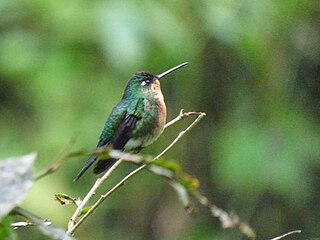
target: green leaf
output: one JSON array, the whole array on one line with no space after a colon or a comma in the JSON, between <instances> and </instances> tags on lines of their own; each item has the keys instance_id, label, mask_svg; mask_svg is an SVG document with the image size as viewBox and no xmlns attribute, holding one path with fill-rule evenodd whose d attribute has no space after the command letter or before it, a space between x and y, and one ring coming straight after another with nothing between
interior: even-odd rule
<instances>
[{"instance_id":1,"label":"green leaf","mask_svg":"<svg viewBox=\"0 0 320 240\"><path fill-rule=\"evenodd\" d=\"M91 206L87 207L86 207L82 209L78 216L79 217L87 213L91 208Z\"/></svg>"},{"instance_id":2,"label":"green leaf","mask_svg":"<svg viewBox=\"0 0 320 240\"><path fill-rule=\"evenodd\" d=\"M186 173L182 172L181 172L177 178L177 181L189 190L198 189L200 185L200 181L197 178L190 175Z\"/></svg>"},{"instance_id":3,"label":"green leaf","mask_svg":"<svg viewBox=\"0 0 320 240\"><path fill-rule=\"evenodd\" d=\"M169 160L162 159L158 159L154 161L153 160L152 164L160 167L165 168L175 173L179 172L181 169L180 165L177 162Z\"/></svg>"},{"instance_id":4,"label":"green leaf","mask_svg":"<svg viewBox=\"0 0 320 240\"><path fill-rule=\"evenodd\" d=\"M74 204L77 206L78 205L77 203L81 200L78 198L73 198L66 194L62 193L56 193L55 195L54 193L55 199L55 200L59 201L61 205L65 205Z\"/></svg>"},{"instance_id":5,"label":"green leaf","mask_svg":"<svg viewBox=\"0 0 320 240\"><path fill-rule=\"evenodd\" d=\"M31 154L19 157L15 157L6 159L0 161L0 216L0 222L4 216L8 214L12 209L22 202L33 183L32 177L31 170L33 163L36 158L36 153L31 153Z\"/></svg>"}]
</instances>

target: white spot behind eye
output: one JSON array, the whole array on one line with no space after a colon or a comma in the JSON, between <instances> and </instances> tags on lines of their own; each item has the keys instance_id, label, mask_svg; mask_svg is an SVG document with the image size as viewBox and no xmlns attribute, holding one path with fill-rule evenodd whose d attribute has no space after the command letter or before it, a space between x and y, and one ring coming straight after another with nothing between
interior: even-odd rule
<instances>
[{"instance_id":1,"label":"white spot behind eye","mask_svg":"<svg viewBox=\"0 0 320 240\"><path fill-rule=\"evenodd\" d=\"M152 82L150 80L146 80L141 82L141 86L144 86L148 84L148 85Z\"/></svg>"}]
</instances>

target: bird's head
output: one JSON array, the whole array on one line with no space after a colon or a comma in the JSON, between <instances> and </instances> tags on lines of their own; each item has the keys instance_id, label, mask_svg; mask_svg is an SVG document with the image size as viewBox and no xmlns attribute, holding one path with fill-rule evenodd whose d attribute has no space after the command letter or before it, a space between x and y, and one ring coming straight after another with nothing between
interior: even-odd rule
<instances>
[{"instance_id":1,"label":"bird's head","mask_svg":"<svg viewBox=\"0 0 320 240\"><path fill-rule=\"evenodd\" d=\"M127 99L146 96L151 94L154 95L160 92L161 94L160 82L159 80L166 75L186 65L188 63L184 63L179 65L168 70L161 74L155 75L152 74L144 71L135 73L128 82L124 92L123 99Z\"/></svg>"}]
</instances>

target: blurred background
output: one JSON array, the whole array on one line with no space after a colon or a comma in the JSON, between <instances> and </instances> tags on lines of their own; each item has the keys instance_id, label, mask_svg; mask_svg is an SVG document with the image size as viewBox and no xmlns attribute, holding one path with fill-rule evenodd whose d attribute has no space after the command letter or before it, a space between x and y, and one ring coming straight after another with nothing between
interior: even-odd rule
<instances>
[{"instance_id":1,"label":"blurred background","mask_svg":"<svg viewBox=\"0 0 320 240\"><path fill-rule=\"evenodd\" d=\"M119 101L127 81L134 72L144 70L157 74L185 61L189 62L188 66L163 79L161 83L168 110L168 120L174 118L183 107L187 111L204 111L208 116L165 156L177 161L185 171L199 178L201 192L223 209L236 213L257 231L259 239L268 239L299 228L304 232L289 239L303 239L320 237L320 29L320 6L318 0L247 1L243 0L211 1L159 1L9 0L0 0L0 158L22 155L35 150L38 154L35 173L47 166L75 135L77 140L74 150L94 148L105 121L114 105ZM197 214L193 217L186 213L175 192L162 179L143 171L109 198L76 232L77 239L217 239L239 239L243 236L236 230L222 230L217 220L212 218L206 210L196 204ZM75 197L83 197L97 177L89 172L77 183L72 182L86 158L71 159L58 172L36 182L22 206L43 218L50 218L56 226L65 227L74 210L74 206L61 206L54 199L54 193L63 192ZM190 123L190 118L175 125L143 153L155 155L171 142L178 133ZM106 191L118 180L135 167L129 164L123 164L101 190L98 195ZM20 239L45 239L35 228L17 230Z\"/></svg>"}]
</instances>

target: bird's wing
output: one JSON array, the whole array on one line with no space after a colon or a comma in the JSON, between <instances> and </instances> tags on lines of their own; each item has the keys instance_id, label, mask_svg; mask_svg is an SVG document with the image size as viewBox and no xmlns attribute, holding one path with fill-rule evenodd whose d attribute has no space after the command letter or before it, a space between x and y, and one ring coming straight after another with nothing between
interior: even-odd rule
<instances>
[{"instance_id":1,"label":"bird's wing","mask_svg":"<svg viewBox=\"0 0 320 240\"><path fill-rule=\"evenodd\" d=\"M122 102L121 102L115 106L112 111L106 122L102 132L99 138L98 145L97 143L97 148L105 146L110 144L110 142L115 134L118 130L121 123L124 117L128 110L124 107Z\"/></svg>"},{"instance_id":2,"label":"bird's wing","mask_svg":"<svg viewBox=\"0 0 320 240\"><path fill-rule=\"evenodd\" d=\"M135 127L137 122L141 118L144 108L143 97L135 100L131 100L127 108L123 107L123 102L118 104L112 111L109 117L106 122L103 130L101 134L98 142L97 147L101 147L109 145L116 149L122 149L128 141L130 139L132 131ZM79 173L75 179L75 181L79 179L82 175L98 158L97 154L92 154L87 160L84 166ZM98 163L94 170L95 173L99 173L104 171L110 167L115 161L110 161L110 164L105 164L107 163L101 161L109 161L107 160L100 160L101 164Z\"/></svg>"},{"instance_id":3,"label":"bird's wing","mask_svg":"<svg viewBox=\"0 0 320 240\"><path fill-rule=\"evenodd\" d=\"M111 140L110 141L110 145L115 149L122 149L131 137L133 129L135 128L137 123L142 117L142 113L144 109L144 105L143 100L142 98L132 100L126 109L126 111L120 123Z\"/></svg>"}]
</instances>

